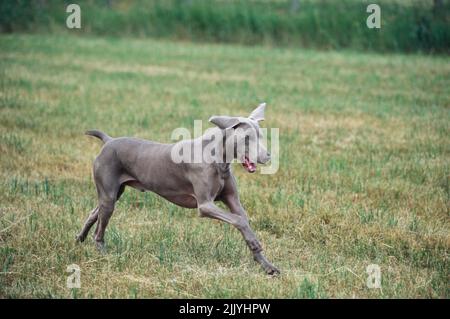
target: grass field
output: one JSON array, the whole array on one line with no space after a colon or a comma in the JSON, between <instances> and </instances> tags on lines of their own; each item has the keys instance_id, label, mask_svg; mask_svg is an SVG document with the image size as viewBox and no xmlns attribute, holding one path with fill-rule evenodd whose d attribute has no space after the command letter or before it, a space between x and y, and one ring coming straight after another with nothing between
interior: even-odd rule
<instances>
[{"instance_id":1,"label":"grass field","mask_svg":"<svg viewBox=\"0 0 450 319\"><path fill-rule=\"evenodd\" d=\"M277 298L376 297L422 297L449 298L450 107L450 64L447 56L393 55L243 47L228 45L207 45L147 40L107 39L15 34L0 36L0 166L0 297L188 297L273 297ZM97 199L91 176L92 161L100 149L100 141L82 135L87 128L99 128L114 136L128 135L169 142L172 130L177 127L193 128L193 119L207 120L211 114L247 115L261 100L268 103L265 126L280 128L280 169L276 175L249 175L240 166L235 166L242 201L268 256L283 272L278 278L268 278L253 260L239 233L223 223L197 217L197 211L179 208L151 194L127 190L118 205L106 233L107 255L98 254L90 240L76 245L74 238ZM366 266L377 263L381 268L382 289L366 288ZM66 289L66 267L74 263L81 267L81 289Z\"/></svg>"}]
</instances>

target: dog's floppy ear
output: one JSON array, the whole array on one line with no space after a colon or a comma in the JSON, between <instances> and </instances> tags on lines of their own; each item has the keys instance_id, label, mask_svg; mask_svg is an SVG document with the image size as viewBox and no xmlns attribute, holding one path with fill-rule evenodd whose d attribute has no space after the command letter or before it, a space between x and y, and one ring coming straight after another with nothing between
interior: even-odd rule
<instances>
[{"instance_id":1,"label":"dog's floppy ear","mask_svg":"<svg viewBox=\"0 0 450 319\"><path fill-rule=\"evenodd\" d=\"M235 117L225 116L212 116L209 120L209 121L217 126L222 129L226 129L231 128L239 124L240 122L239 118Z\"/></svg>"},{"instance_id":2,"label":"dog's floppy ear","mask_svg":"<svg viewBox=\"0 0 450 319\"><path fill-rule=\"evenodd\" d=\"M249 118L259 122L260 121L264 121L264 115L266 104L267 103L262 103L250 114Z\"/></svg>"}]
</instances>

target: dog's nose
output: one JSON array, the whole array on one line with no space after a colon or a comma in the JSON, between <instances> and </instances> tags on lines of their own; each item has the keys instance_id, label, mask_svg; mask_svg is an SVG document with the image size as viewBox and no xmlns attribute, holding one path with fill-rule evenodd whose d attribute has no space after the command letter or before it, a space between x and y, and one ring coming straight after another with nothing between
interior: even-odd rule
<instances>
[{"instance_id":1,"label":"dog's nose","mask_svg":"<svg viewBox=\"0 0 450 319\"><path fill-rule=\"evenodd\" d=\"M267 157L269 157L270 159L271 155L268 151L267 153Z\"/></svg>"}]
</instances>

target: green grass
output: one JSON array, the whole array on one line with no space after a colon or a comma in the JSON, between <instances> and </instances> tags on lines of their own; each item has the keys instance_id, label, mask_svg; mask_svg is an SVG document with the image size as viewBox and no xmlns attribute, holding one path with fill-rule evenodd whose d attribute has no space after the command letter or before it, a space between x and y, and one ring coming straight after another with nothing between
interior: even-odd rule
<instances>
[{"instance_id":1,"label":"green grass","mask_svg":"<svg viewBox=\"0 0 450 319\"><path fill-rule=\"evenodd\" d=\"M30 35L2 35L0 39L0 297L158 297L256 297L299 298L354 297L374 298L411 297L449 298L449 250L450 66L446 57L365 54L347 51L338 53L303 50L180 43L150 40L109 39ZM179 208L151 194L127 190L118 205L106 233L108 254L98 254L90 239L78 246L73 239L97 200L91 176L92 161L100 149L100 142L82 135L86 128L99 128L114 136L129 135L169 142L172 129L182 126L192 128L194 118L206 121L213 114L246 115L262 100L268 103L265 126L280 128L280 170L274 175L250 175L235 166L242 201L268 256L283 272L278 278L268 278L252 259L239 233L230 226L212 220L197 218L197 211ZM382 289L367 289L366 284L366 266L378 263L382 272ZM74 263L81 267L81 289L69 290L66 286L66 267Z\"/></svg>"},{"instance_id":2,"label":"green grass","mask_svg":"<svg viewBox=\"0 0 450 319\"><path fill-rule=\"evenodd\" d=\"M379 0L375 2L381 7L381 29L369 29L366 24L368 16L367 7L370 2L366 0L341 0L337 1L315 0L301 0L297 8L291 0L140 0L104 1L78 0L81 10L81 30L68 30L65 23L68 15L65 10L68 3L60 0L41 1L5 1L0 3L0 32L56 32L64 34L72 33L126 37L144 37L191 40L201 42L237 43L250 45L261 44L268 46L280 46L327 49L351 48L364 51L449 53L450 35L449 23L450 19L450 0L437 2L430 0Z\"/></svg>"}]
</instances>

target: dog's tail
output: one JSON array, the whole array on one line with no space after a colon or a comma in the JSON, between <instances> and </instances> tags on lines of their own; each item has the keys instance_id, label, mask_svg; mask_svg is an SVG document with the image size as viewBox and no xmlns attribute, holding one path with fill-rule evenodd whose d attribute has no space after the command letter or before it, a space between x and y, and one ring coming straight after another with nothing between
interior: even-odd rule
<instances>
[{"instance_id":1,"label":"dog's tail","mask_svg":"<svg viewBox=\"0 0 450 319\"><path fill-rule=\"evenodd\" d=\"M106 143L111 140L112 140L112 137L111 137L105 133L101 131L97 130L89 130L84 133L87 135L88 135L96 137L100 139L105 143Z\"/></svg>"}]
</instances>

